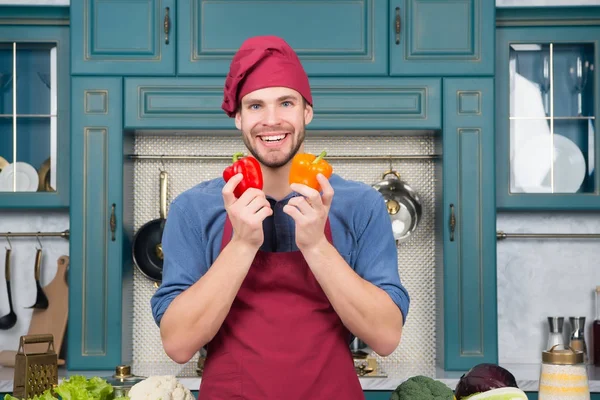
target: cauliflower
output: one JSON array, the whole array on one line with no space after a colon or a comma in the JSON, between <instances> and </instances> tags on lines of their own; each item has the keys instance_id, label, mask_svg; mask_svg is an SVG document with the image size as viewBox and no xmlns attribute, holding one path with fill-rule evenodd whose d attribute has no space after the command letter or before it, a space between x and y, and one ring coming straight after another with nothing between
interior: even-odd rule
<instances>
[{"instance_id":1,"label":"cauliflower","mask_svg":"<svg viewBox=\"0 0 600 400\"><path fill-rule=\"evenodd\" d=\"M179 382L175 376L165 375L167 376L152 376L147 378L142 381L135 384L129 391L128 396L130 400L195 400L189 389L185 387Z\"/></svg>"}]
</instances>

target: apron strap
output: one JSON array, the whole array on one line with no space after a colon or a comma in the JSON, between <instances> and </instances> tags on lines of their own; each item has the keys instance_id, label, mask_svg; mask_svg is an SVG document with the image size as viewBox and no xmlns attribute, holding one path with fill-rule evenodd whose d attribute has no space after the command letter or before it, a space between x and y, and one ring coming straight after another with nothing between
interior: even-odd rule
<instances>
[{"instance_id":1,"label":"apron strap","mask_svg":"<svg viewBox=\"0 0 600 400\"><path fill-rule=\"evenodd\" d=\"M221 244L221 250L228 244L233 234L233 230L231 222L226 213L225 223L223 230L223 234ZM331 229L330 222L329 218L327 218L324 231L327 239L333 246L333 241Z\"/></svg>"}]
</instances>

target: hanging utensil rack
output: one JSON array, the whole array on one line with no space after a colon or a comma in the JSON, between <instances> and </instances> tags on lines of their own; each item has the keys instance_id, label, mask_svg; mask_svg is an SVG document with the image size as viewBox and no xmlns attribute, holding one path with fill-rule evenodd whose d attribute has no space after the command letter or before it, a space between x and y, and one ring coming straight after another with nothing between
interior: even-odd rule
<instances>
[{"instance_id":1,"label":"hanging utensil rack","mask_svg":"<svg viewBox=\"0 0 600 400\"><path fill-rule=\"evenodd\" d=\"M600 233L507 233L503 231L497 231L496 236L498 241L508 239L600 239Z\"/></svg>"},{"instance_id":2,"label":"hanging utensil rack","mask_svg":"<svg viewBox=\"0 0 600 400\"><path fill-rule=\"evenodd\" d=\"M435 154L413 154L411 155L371 155L361 156L341 155L337 156L333 155L328 155L326 160L364 160L368 161L377 160L385 161L394 160L431 160L441 158L441 155ZM133 154L128 156L129 159L138 160L203 160L207 161L224 160L230 161L233 157L230 155L151 155Z\"/></svg>"},{"instance_id":3,"label":"hanging utensil rack","mask_svg":"<svg viewBox=\"0 0 600 400\"><path fill-rule=\"evenodd\" d=\"M68 229L61 232L0 232L0 237L8 238L23 237L60 237L68 240L70 236L70 232Z\"/></svg>"}]
</instances>

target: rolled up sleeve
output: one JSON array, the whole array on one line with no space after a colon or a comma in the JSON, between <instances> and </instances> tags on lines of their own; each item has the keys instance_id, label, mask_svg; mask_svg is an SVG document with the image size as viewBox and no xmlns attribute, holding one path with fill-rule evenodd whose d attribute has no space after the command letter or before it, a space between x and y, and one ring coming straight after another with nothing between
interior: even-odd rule
<instances>
[{"instance_id":1,"label":"rolled up sleeve","mask_svg":"<svg viewBox=\"0 0 600 400\"><path fill-rule=\"evenodd\" d=\"M162 243L164 258L162 283L151 299L151 306L153 317L157 325L160 325L161 318L175 297L187 289L201 278L207 269L203 262L205 258L203 253L202 240L199 230L195 229L192 221L186 213L184 208L175 201L171 204L163 232Z\"/></svg>"},{"instance_id":2,"label":"rolled up sleeve","mask_svg":"<svg viewBox=\"0 0 600 400\"><path fill-rule=\"evenodd\" d=\"M363 220L358 239L358 249L356 257L355 270L359 276L385 291L399 308L403 316L403 322L405 322L409 311L410 299L408 292L402 284L399 273L397 249L389 217L383 198L376 191L373 195L373 206L370 208L371 212L366 214Z\"/></svg>"}]
</instances>

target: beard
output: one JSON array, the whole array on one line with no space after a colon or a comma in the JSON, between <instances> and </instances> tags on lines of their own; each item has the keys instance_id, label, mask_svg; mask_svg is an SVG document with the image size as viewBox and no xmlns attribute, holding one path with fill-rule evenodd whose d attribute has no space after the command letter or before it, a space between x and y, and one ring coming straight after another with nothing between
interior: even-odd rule
<instances>
[{"instance_id":1,"label":"beard","mask_svg":"<svg viewBox=\"0 0 600 400\"><path fill-rule=\"evenodd\" d=\"M269 168L279 168L285 166L298 152L305 138L305 128L303 125L297 132L296 142L288 155L282 159L273 161L267 160L257 152L247 135L242 135L243 141L245 145L250 152L259 162L261 164ZM250 138L256 135L261 133L262 130L251 130ZM284 129L285 131L290 132L290 135L294 135L294 131L293 127L289 126L290 129Z\"/></svg>"}]
</instances>

